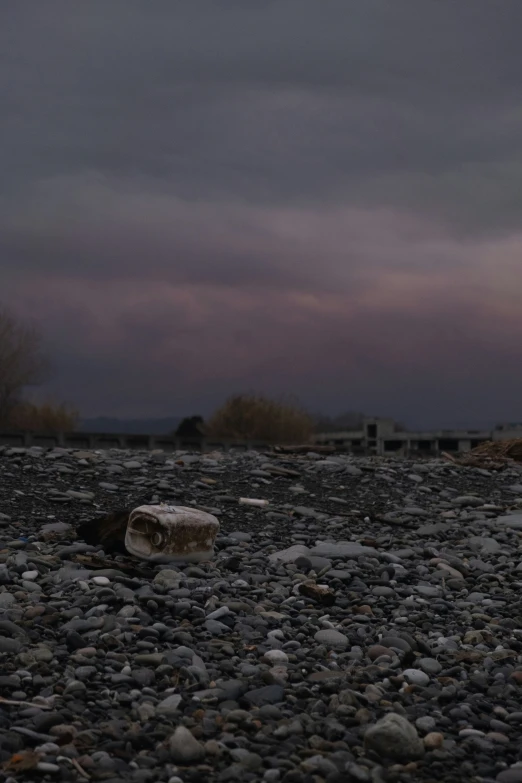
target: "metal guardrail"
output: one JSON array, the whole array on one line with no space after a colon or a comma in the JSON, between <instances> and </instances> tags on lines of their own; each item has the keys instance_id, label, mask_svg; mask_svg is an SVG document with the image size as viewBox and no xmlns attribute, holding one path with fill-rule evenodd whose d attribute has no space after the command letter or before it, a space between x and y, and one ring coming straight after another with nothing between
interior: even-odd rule
<instances>
[{"instance_id":1,"label":"metal guardrail","mask_svg":"<svg viewBox=\"0 0 522 783\"><path fill-rule=\"evenodd\" d=\"M160 449L166 451L173 451L187 449L207 452L217 450L221 451L238 450L263 450L272 448L269 443L261 441L237 441L225 439L195 438L186 438L167 435L153 435L110 433L72 432L38 432L0 431L0 446L54 448L58 447L82 450L117 449L130 450L151 450Z\"/></svg>"}]
</instances>

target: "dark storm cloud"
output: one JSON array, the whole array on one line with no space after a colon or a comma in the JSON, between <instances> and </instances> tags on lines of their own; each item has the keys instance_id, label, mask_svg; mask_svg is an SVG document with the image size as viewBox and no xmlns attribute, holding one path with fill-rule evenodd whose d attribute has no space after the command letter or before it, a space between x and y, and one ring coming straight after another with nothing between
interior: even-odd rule
<instances>
[{"instance_id":1,"label":"dark storm cloud","mask_svg":"<svg viewBox=\"0 0 522 783\"><path fill-rule=\"evenodd\" d=\"M447 215L448 200L458 214L465 196L464 220L471 219L469 202L476 199L477 223L483 226L483 189L491 191L491 172L506 179L511 200L521 167L518 152L522 120L519 108L519 76L522 71L522 54L518 42L522 8L518 0L408 1L371 0L367 2L291 0L268 4L219 2L173 3L156 0L153 7L130 0L82 4L56 1L48 3L9 4L4 12L0 71L9 111L3 133L9 152L4 183L10 200L35 179L90 170L108 173L126 181L153 178L156 185L183 197L238 194L251 201L316 201L344 199L358 202L362 190L368 203L381 203L384 183L386 202L439 209ZM504 208L489 216L503 221ZM452 199L448 183L456 185Z\"/></svg>"},{"instance_id":2,"label":"dark storm cloud","mask_svg":"<svg viewBox=\"0 0 522 783\"><path fill-rule=\"evenodd\" d=\"M238 386L293 391L298 385L316 407L357 407L436 420L464 407L474 419L516 415L517 401L504 385L520 371L514 357L522 335L516 292L522 284L522 225L518 199L522 174L520 86L522 5L519 0L198 0L174 3L170 0L5 1L0 12L0 150L0 298L9 300L18 312L36 317L45 330L58 367L52 391L93 412L192 412L192 402L207 406ZM487 365L504 381L495 387L483 380ZM444 389L439 378L450 373Z\"/></svg>"}]
</instances>

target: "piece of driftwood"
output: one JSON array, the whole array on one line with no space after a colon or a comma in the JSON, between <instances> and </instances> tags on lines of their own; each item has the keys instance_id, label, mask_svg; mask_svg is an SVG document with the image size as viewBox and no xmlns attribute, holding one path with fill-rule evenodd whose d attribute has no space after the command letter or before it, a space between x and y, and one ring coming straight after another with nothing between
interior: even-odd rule
<instances>
[{"instance_id":1,"label":"piece of driftwood","mask_svg":"<svg viewBox=\"0 0 522 783\"><path fill-rule=\"evenodd\" d=\"M310 443L311 444L297 445L277 445L272 448L275 453L290 454L305 454L311 452L322 454L331 454L337 451L336 447L332 445L321 445Z\"/></svg>"},{"instance_id":2,"label":"piece of driftwood","mask_svg":"<svg viewBox=\"0 0 522 783\"><path fill-rule=\"evenodd\" d=\"M116 569L122 572L126 576L133 578L135 577L149 580L154 578L156 572L150 569L143 568L134 561L124 562L121 559L115 560L99 557L93 554L88 554L84 555L78 554L71 558L80 565L91 570L102 569Z\"/></svg>"},{"instance_id":3,"label":"piece of driftwood","mask_svg":"<svg viewBox=\"0 0 522 783\"><path fill-rule=\"evenodd\" d=\"M512 462L522 463L522 438L503 441L489 441L479 445L464 454L450 454L443 451L442 456L457 465L463 466L483 468L495 470L500 470L504 468Z\"/></svg>"}]
</instances>

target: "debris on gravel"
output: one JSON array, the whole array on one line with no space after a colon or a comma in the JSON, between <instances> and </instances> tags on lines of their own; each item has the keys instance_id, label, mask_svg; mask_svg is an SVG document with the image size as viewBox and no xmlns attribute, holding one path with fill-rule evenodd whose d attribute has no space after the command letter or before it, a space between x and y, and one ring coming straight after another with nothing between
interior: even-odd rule
<instances>
[{"instance_id":1,"label":"debris on gravel","mask_svg":"<svg viewBox=\"0 0 522 783\"><path fill-rule=\"evenodd\" d=\"M238 781L296 783L392 782L483 783L522 783L522 465L513 462L498 471L441 460L417 461L292 449L267 452L192 453L134 452L0 447L0 763L4 780L204 783ZM133 508L162 503L212 514L221 523L212 560L182 564L139 561L117 544Z\"/></svg>"}]
</instances>

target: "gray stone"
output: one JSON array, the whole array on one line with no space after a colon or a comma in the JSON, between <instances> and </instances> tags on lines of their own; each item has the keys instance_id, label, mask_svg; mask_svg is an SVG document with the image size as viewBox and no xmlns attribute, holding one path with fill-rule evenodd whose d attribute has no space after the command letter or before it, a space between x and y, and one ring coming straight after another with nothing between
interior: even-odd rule
<instances>
[{"instance_id":1,"label":"gray stone","mask_svg":"<svg viewBox=\"0 0 522 783\"><path fill-rule=\"evenodd\" d=\"M403 671L403 675L407 682L413 685L417 685L425 687L429 684L430 680L430 676L423 671L418 669L414 669L410 668Z\"/></svg>"},{"instance_id":2,"label":"gray stone","mask_svg":"<svg viewBox=\"0 0 522 783\"><path fill-rule=\"evenodd\" d=\"M255 706L260 707L264 705L269 705L278 704L284 700L284 686L273 684L247 692L244 697L249 703Z\"/></svg>"},{"instance_id":3,"label":"gray stone","mask_svg":"<svg viewBox=\"0 0 522 783\"><path fill-rule=\"evenodd\" d=\"M411 651L412 647L409 642L402 638L397 636L385 636L379 642L382 646L394 648L407 652Z\"/></svg>"},{"instance_id":4,"label":"gray stone","mask_svg":"<svg viewBox=\"0 0 522 783\"><path fill-rule=\"evenodd\" d=\"M323 542L317 543L315 547L310 551L310 556L317 556L335 559L350 559L365 556L378 557L379 553L371 547L366 546L353 542L340 541L333 543Z\"/></svg>"},{"instance_id":5,"label":"gray stone","mask_svg":"<svg viewBox=\"0 0 522 783\"><path fill-rule=\"evenodd\" d=\"M510 514L501 516L496 519L496 523L503 526L508 528L517 530L522 529L522 514Z\"/></svg>"},{"instance_id":6,"label":"gray stone","mask_svg":"<svg viewBox=\"0 0 522 783\"><path fill-rule=\"evenodd\" d=\"M178 726L168 742L169 751L174 762L182 765L186 765L200 762L204 759L206 754L204 748L187 728L183 726Z\"/></svg>"},{"instance_id":7,"label":"gray stone","mask_svg":"<svg viewBox=\"0 0 522 783\"><path fill-rule=\"evenodd\" d=\"M179 587L182 577L181 573L172 569L161 569L154 578L154 583L162 586L167 589L174 589Z\"/></svg>"},{"instance_id":8,"label":"gray stone","mask_svg":"<svg viewBox=\"0 0 522 783\"><path fill-rule=\"evenodd\" d=\"M483 505L484 503L483 499L473 495L462 495L464 496L459 496L451 500L451 503L456 506L462 506L460 507L468 506L472 506L474 507Z\"/></svg>"},{"instance_id":9,"label":"gray stone","mask_svg":"<svg viewBox=\"0 0 522 783\"><path fill-rule=\"evenodd\" d=\"M518 767L513 767L509 769L504 770L497 775L495 779L497 783L522 783L522 766Z\"/></svg>"},{"instance_id":10,"label":"gray stone","mask_svg":"<svg viewBox=\"0 0 522 783\"><path fill-rule=\"evenodd\" d=\"M469 546L476 551L485 554L494 554L502 549L502 545L493 538L480 536L473 536L468 539Z\"/></svg>"},{"instance_id":11,"label":"gray stone","mask_svg":"<svg viewBox=\"0 0 522 783\"><path fill-rule=\"evenodd\" d=\"M11 653L9 654L17 653L20 651L22 644L19 639L11 639L0 635L0 653Z\"/></svg>"},{"instance_id":12,"label":"gray stone","mask_svg":"<svg viewBox=\"0 0 522 783\"><path fill-rule=\"evenodd\" d=\"M298 558L309 554L309 548L303 545L295 545L286 549L270 554L268 559L273 562L291 563L295 562Z\"/></svg>"},{"instance_id":13,"label":"gray stone","mask_svg":"<svg viewBox=\"0 0 522 783\"><path fill-rule=\"evenodd\" d=\"M172 694L160 702L156 707L156 711L157 715L161 716L170 717L174 716L178 713L178 709L182 699L181 695L177 694Z\"/></svg>"},{"instance_id":14,"label":"gray stone","mask_svg":"<svg viewBox=\"0 0 522 783\"><path fill-rule=\"evenodd\" d=\"M314 638L319 644L323 644L327 647L333 649L345 650L349 645L349 640L344 634L334 629L324 629L315 633Z\"/></svg>"},{"instance_id":15,"label":"gray stone","mask_svg":"<svg viewBox=\"0 0 522 783\"><path fill-rule=\"evenodd\" d=\"M436 721L433 717L429 716L423 716L416 719L415 724L416 728L420 731L426 734L435 730L436 726Z\"/></svg>"},{"instance_id":16,"label":"gray stone","mask_svg":"<svg viewBox=\"0 0 522 783\"><path fill-rule=\"evenodd\" d=\"M442 666L436 659L432 658L422 658L417 661L420 668L425 673L433 676L439 674L442 670Z\"/></svg>"},{"instance_id":17,"label":"gray stone","mask_svg":"<svg viewBox=\"0 0 522 783\"><path fill-rule=\"evenodd\" d=\"M394 713L389 713L382 718L374 725L368 728L364 737L364 745L366 749L372 751L382 758L403 762L414 760L422 757L424 753L424 746L418 735L416 728L404 716Z\"/></svg>"}]
</instances>

